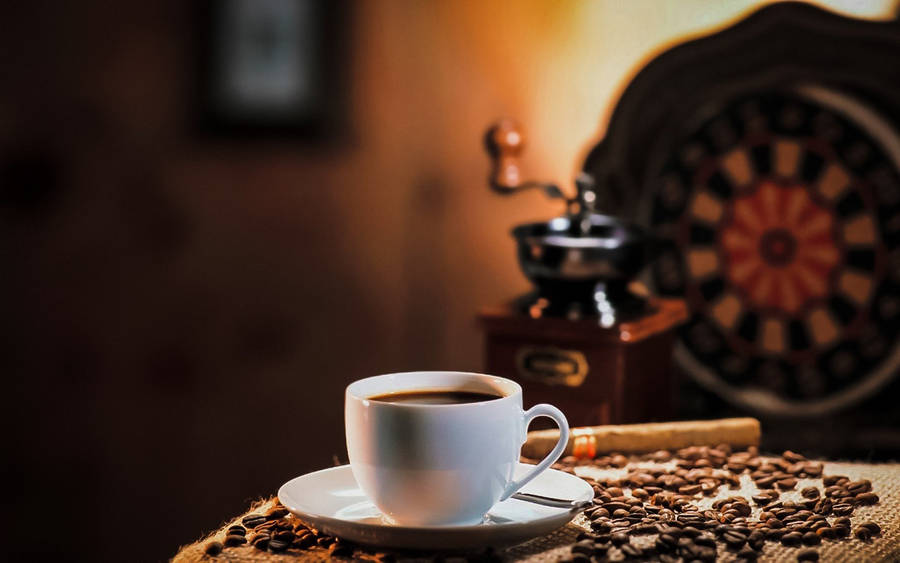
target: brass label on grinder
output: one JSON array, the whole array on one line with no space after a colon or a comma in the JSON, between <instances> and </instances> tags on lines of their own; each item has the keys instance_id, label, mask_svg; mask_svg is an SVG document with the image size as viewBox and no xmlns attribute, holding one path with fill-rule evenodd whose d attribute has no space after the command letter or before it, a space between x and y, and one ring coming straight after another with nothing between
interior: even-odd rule
<instances>
[{"instance_id":1,"label":"brass label on grinder","mask_svg":"<svg viewBox=\"0 0 900 563\"><path fill-rule=\"evenodd\" d=\"M576 350L564 350L553 347L522 347L516 353L516 364L519 375L523 378L544 383L550 385L560 385L576 387L582 384L588 372L589 367L584 354Z\"/></svg>"}]
</instances>

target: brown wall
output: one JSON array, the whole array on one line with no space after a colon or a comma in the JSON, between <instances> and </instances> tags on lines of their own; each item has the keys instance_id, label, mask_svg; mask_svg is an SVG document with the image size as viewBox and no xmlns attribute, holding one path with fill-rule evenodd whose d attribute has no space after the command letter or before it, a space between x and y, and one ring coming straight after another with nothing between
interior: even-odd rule
<instances>
[{"instance_id":1,"label":"brown wall","mask_svg":"<svg viewBox=\"0 0 900 563\"><path fill-rule=\"evenodd\" d=\"M237 142L196 138L189 105L194 67L192 10L180 0L128 4L93 1L17 3L0 18L0 161L37 153L41 167L56 171L57 188L33 200L5 193L0 213L2 364L11 388L4 410L14 462L4 469L20 519L44 519L49 510L68 518L83 511L103 515L103 527L75 525L51 537L34 526L22 525L20 551L121 560L122 546L140 537L142 558L161 559L292 476L344 459L341 391L350 380L382 372L421 369L480 369L480 338L472 317L479 306L502 301L528 289L514 262L509 226L560 211L534 193L506 200L488 192L480 135L497 116L514 115L525 123L533 139L527 161L532 175L567 183L592 139L596 139L618 90L648 54L677 38L722 25L757 3L652 2L456 2L359 2L352 8L350 140L329 149L282 141Z\"/></svg>"}]
</instances>

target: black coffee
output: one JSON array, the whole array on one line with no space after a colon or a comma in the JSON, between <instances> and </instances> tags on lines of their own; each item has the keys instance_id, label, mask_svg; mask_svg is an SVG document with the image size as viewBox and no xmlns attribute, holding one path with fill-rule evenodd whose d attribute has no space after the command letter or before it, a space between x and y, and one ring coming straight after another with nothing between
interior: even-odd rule
<instances>
[{"instance_id":1,"label":"black coffee","mask_svg":"<svg viewBox=\"0 0 900 563\"><path fill-rule=\"evenodd\" d=\"M502 395L478 392L455 390L414 390L384 394L368 397L369 400L392 403L431 405L459 404L483 402L501 398Z\"/></svg>"}]
</instances>

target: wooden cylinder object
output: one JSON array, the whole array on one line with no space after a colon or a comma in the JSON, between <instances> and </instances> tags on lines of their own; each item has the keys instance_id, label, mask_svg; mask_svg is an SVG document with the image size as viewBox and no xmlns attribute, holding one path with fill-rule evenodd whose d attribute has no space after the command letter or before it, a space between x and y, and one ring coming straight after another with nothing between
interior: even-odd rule
<instances>
[{"instance_id":1,"label":"wooden cylinder object","mask_svg":"<svg viewBox=\"0 0 900 563\"><path fill-rule=\"evenodd\" d=\"M572 428L565 455L576 455L580 457L593 457L598 454L614 452L626 454L647 452L664 449L670 450L693 446L727 444L735 448L758 446L761 434L759 421L754 418L729 418L731 419L702 420ZM559 438L559 430L542 430L529 432L527 440L522 449L522 456L538 459L550 452Z\"/></svg>"}]
</instances>

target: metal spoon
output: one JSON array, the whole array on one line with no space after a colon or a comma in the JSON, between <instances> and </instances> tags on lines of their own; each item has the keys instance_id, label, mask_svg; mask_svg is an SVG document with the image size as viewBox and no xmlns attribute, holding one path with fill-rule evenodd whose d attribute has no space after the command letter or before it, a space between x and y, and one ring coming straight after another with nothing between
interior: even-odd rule
<instances>
[{"instance_id":1,"label":"metal spoon","mask_svg":"<svg viewBox=\"0 0 900 563\"><path fill-rule=\"evenodd\" d=\"M589 500L582 501L574 500L561 499L528 493L514 493L511 498L550 507L567 509L573 512L580 512L592 506L593 502Z\"/></svg>"}]
</instances>

